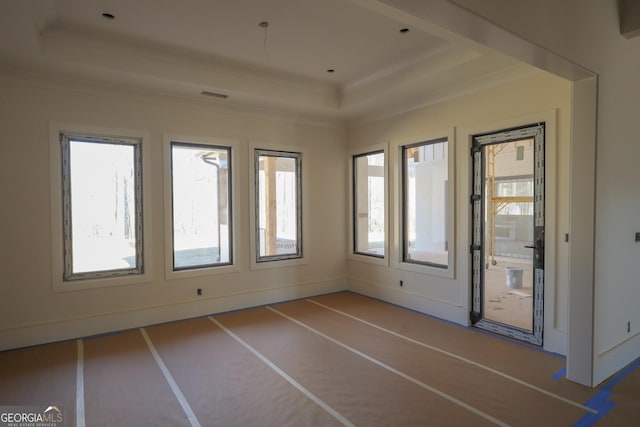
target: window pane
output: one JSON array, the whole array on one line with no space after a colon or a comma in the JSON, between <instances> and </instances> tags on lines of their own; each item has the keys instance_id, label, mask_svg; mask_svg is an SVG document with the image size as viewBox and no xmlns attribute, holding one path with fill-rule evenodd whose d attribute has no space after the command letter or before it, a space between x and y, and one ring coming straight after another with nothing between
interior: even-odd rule
<instances>
[{"instance_id":1,"label":"window pane","mask_svg":"<svg viewBox=\"0 0 640 427\"><path fill-rule=\"evenodd\" d=\"M496 178L495 185L495 193L497 197L528 197L533 200L534 194L534 181L532 176L527 178L501 179ZM529 216L533 216L533 201L528 202L520 201L522 202L512 202L501 204L499 209L495 214L499 216L522 215Z\"/></svg>"},{"instance_id":2,"label":"window pane","mask_svg":"<svg viewBox=\"0 0 640 427\"><path fill-rule=\"evenodd\" d=\"M404 243L403 258L405 262L421 263L446 268L448 263L447 221L449 221L447 209L448 201L448 140L437 140L403 147L403 182L404 188L403 213Z\"/></svg>"},{"instance_id":3,"label":"window pane","mask_svg":"<svg viewBox=\"0 0 640 427\"><path fill-rule=\"evenodd\" d=\"M301 257L301 209L299 187L300 189L300 153L267 152L258 151L256 159L257 199L257 219L258 261L265 261L270 257L276 259L296 258Z\"/></svg>"},{"instance_id":4,"label":"window pane","mask_svg":"<svg viewBox=\"0 0 640 427\"><path fill-rule=\"evenodd\" d=\"M82 274L87 273L127 271L132 272L141 272L140 240L139 232L141 219L137 199L140 195L137 169L138 159L138 148L137 144L115 143L64 139L63 144L68 152L68 168L63 171L68 197L65 202L65 279L98 276L107 276L107 274L98 275Z\"/></svg>"},{"instance_id":5,"label":"window pane","mask_svg":"<svg viewBox=\"0 0 640 427\"><path fill-rule=\"evenodd\" d=\"M354 238L354 252L360 254L384 257L385 243L385 193L384 152L378 152L359 155L353 157L353 178L354 186L353 190L354 210L353 216Z\"/></svg>"},{"instance_id":6,"label":"window pane","mask_svg":"<svg viewBox=\"0 0 640 427\"><path fill-rule=\"evenodd\" d=\"M230 148L180 143L173 142L171 146L173 221L173 248L174 270L230 264L230 233L229 170Z\"/></svg>"}]
</instances>

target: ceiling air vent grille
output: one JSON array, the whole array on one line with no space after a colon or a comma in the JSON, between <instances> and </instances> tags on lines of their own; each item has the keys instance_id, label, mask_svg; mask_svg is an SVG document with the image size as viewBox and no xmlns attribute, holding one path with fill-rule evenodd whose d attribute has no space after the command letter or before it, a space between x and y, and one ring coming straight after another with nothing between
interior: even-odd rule
<instances>
[{"instance_id":1,"label":"ceiling air vent grille","mask_svg":"<svg viewBox=\"0 0 640 427\"><path fill-rule=\"evenodd\" d=\"M217 98L222 99L226 99L230 96L228 95L219 93L208 91L207 92L206 90L201 92L201 95Z\"/></svg>"}]
</instances>

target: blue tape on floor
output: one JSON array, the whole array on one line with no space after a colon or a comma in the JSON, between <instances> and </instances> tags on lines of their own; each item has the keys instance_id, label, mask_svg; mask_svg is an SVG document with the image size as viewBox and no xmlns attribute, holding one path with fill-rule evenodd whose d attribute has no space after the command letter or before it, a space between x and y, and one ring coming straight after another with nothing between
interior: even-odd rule
<instances>
[{"instance_id":1,"label":"blue tape on floor","mask_svg":"<svg viewBox=\"0 0 640 427\"><path fill-rule=\"evenodd\" d=\"M566 375L566 367L563 368L552 376L552 379L556 380L559 379L564 378Z\"/></svg>"},{"instance_id":2,"label":"blue tape on floor","mask_svg":"<svg viewBox=\"0 0 640 427\"><path fill-rule=\"evenodd\" d=\"M640 366L640 359L638 359L632 363L615 376L602 387L604 389L609 390L633 371Z\"/></svg>"},{"instance_id":3,"label":"blue tape on floor","mask_svg":"<svg viewBox=\"0 0 640 427\"><path fill-rule=\"evenodd\" d=\"M623 379L640 366L640 359L637 359L616 375L604 385L596 395L584 405L598 411L598 414L587 414L572 426L574 427L591 427L608 413L615 405L615 403L607 401L612 395L611 389Z\"/></svg>"},{"instance_id":4,"label":"blue tape on floor","mask_svg":"<svg viewBox=\"0 0 640 427\"><path fill-rule=\"evenodd\" d=\"M609 390L601 390L584 405L588 407L597 410L598 414L589 413L584 416L577 422L572 427L591 427L608 413L615 405L614 403L608 401L612 394Z\"/></svg>"}]
</instances>

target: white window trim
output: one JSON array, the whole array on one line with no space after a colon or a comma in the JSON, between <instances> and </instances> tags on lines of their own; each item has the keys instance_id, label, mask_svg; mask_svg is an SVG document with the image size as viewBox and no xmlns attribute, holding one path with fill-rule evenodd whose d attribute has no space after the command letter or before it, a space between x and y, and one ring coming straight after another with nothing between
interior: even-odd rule
<instances>
[{"instance_id":1,"label":"white window trim","mask_svg":"<svg viewBox=\"0 0 640 427\"><path fill-rule=\"evenodd\" d=\"M249 143L249 206L250 228L250 255L251 269L256 270L272 268L278 268L302 265L308 264L310 259L309 206L308 188L309 174L309 163L306 151L303 147L296 146L278 145L263 143L257 141ZM258 237L256 234L256 203L255 196L256 192L255 155L256 150L276 151L300 153L301 157L301 172L302 188L300 189L302 198L302 225L301 252L302 256L298 258L282 259L277 259L259 262L257 260L257 251Z\"/></svg>"},{"instance_id":2,"label":"white window trim","mask_svg":"<svg viewBox=\"0 0 640 427\"><path fill-rule=\"evenodd\" d=\"M237 257L238 251L237 233L238 215L235 194L237 190L238 160L239 142L232 140L180 134L163 133L164 173L164 212L165 222L164 227L165 243L165 279L171 280L231 273L240 271ZM230 165L231 179L231 191L229 195L231 210L231 224L230 237L231 241L230 264L173 271L173 229L171 163L171 142L177 142L191 144L207 145L231 148L231 161Z\"/></svg>"},{"instance_id":3,"label":"white window trim","mask_svg":"<svg viewBox=\"0 0 640 427\"><path fill-rule=\"evenodd\" d=\"M349 201L348 206L349 210L348 233L348 243L347 254L348 259L361 262L384 266L389 266L390 252L390 246L389 225L391 222L389 215L389 148L389 143L383 143L364 147L360 147L351 151L348 158L349 194ZM374 152L380 152L381 150L384 154L385 161L384 168L384 178L385 182L384 189L384 210L385 220L384 233L385 237L384 250L384 257L377 257L354 252L354 248L355 244L354 239L354 199L353 160L355 156L364 155Z\"/></svg>"},{"instance_id":4,"label":"white window trim","mask_svg":"<svg viewBox=\"0 0 640 427\"><path fill-rule=\"evenodd\" d=\"M415 137L390 142L392 158L389 159L389 163L394 165L393 181L395 185L394 198L394 226L392 267L399 269L428 275L454 279L455 275L456 244L455 239L456 214L455 209L456 190L455 175L455 127L437 132L431 132ZM405 146L427 141L437 140L447 138L448 144L448 186L449 192L448 207L449 217L447 223L448 257L447 268L428 265L408 262L403 261L403 246L404 242L403 229L404 213L402 208L404 195L402 185L403 164L402 148Z\"/></svg>"},{"instance_id":5,"label":"white window trim","mask_svg":"<svg viewBox=\"0 0 640 427\"><path fill-rule=\"evenodd\" d=\"M144 283L152 280L152 252L151 181L151 162L150 135L149 131L101 127L57 122L50 122L49 127L50 191L52 258L52 285L54 292L61 292ZM142 160L142 223L143 234L142 251L144 259L144 271L140 274L132 274L123 276L85 279L76 279L69 281L63 280L64 270L63 215L62 184L62 153L60 141L60 133L75 135L80 134L99 138L130 139L137 139L141 141L140 145Z\"/></svg>"}]
</instances>

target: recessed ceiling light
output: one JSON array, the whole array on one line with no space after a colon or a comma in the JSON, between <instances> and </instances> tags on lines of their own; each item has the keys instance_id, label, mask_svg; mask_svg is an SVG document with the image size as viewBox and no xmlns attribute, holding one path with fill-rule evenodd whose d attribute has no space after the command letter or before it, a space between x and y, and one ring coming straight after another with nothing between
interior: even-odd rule
<instances>
[{"instance_id":1,"label":"recessed ceiling light","mask_svg":"<svg viewBox=\"0 0 640 427\"><path fill-rule=\"evenodd\" d=\"M404 34L409 32L410 30L410 29L405 27L405 28L400 29L399 32Z\"/></svg>"},{"instance_id":2,"label":"recessed ceiling light","mask_svg":"<svg viewBox=\"0 0 640 427\"><path fill-rule=\"evenodd\" d=\"M108 20L114 20L116 16L111 13L107 12L104 12L100 15L104 18Z\"/></svg>"}]
</instances>

